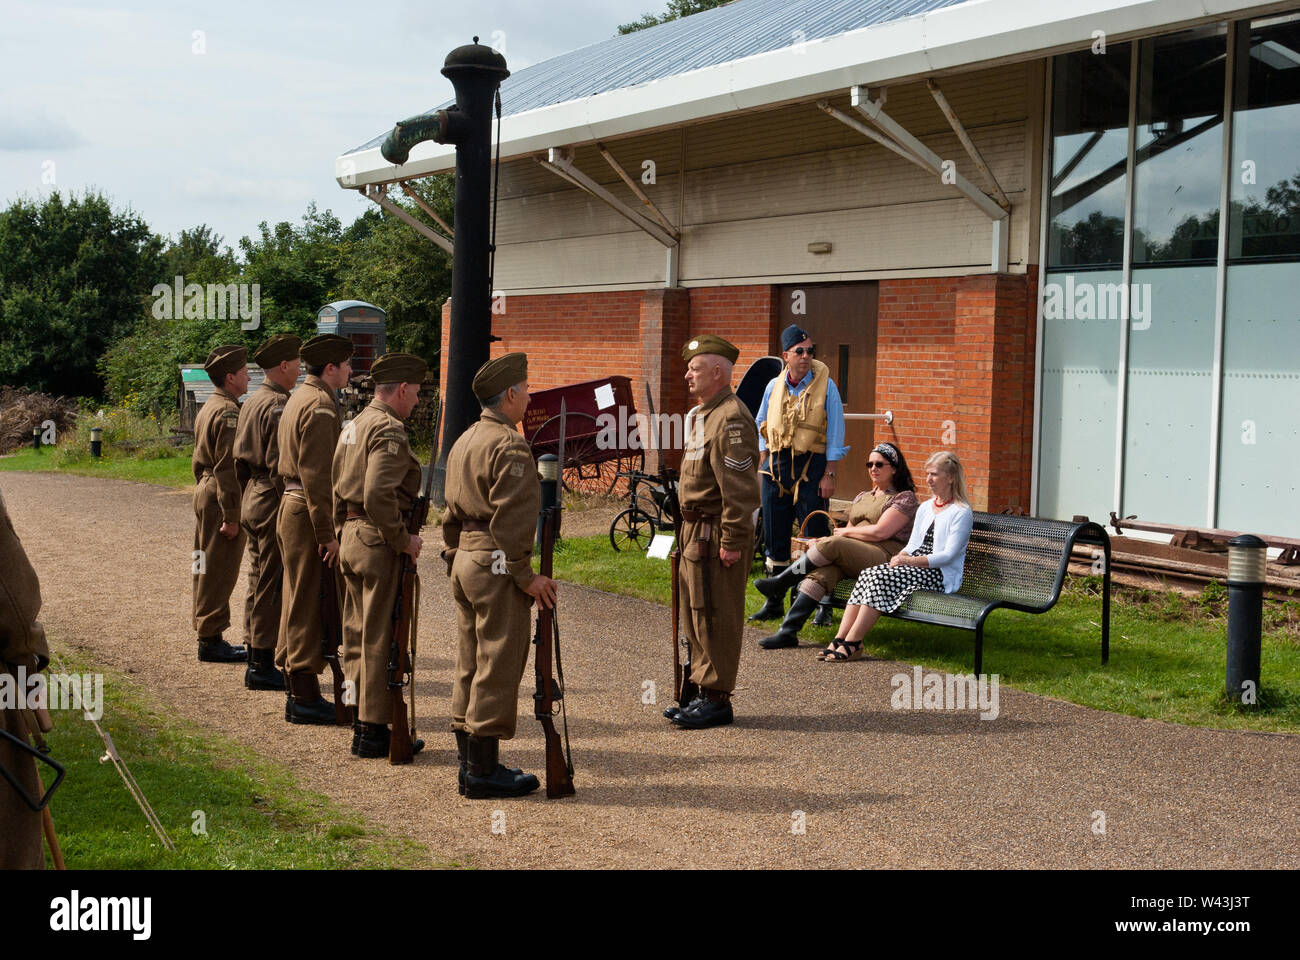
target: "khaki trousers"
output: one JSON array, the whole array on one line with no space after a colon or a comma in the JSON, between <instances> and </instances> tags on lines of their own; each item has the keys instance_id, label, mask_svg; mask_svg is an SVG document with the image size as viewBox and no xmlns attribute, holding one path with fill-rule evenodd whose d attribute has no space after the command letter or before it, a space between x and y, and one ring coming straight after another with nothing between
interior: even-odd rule
<instances>
[{"instance_id":1,"label":"khaki trousers","mask_svg":"<svg viewBox=\"0 0 1300 960\"><path fill-rule=\"evenodd\" d=\"M42 842L42 815L31 810L8 783L0 778L0 848L0 869L43 869L45 864ZM35 760L7 740L0 739L0 764L16 778L31 796L40 797ZM4 709L0 714L0 728L23 740L25 729L18 711Z\"/></svg>"},{"instance_id":2,"label":"khaki trousers","mask_svg":"<svg viewBox=\"0 0 1300 960\"><path fill-rule=\"evenodd\" d=\"M247 644L253 649L270 650L277 646L281 609L282 577L281 556L277 538L277 516L280 496L270 478L259 477L251 480L245 490L241 506L241 524L248 537L250 565L244 623Z\"/></svg>"},{"instance_id":3,"label":"khaki trousers","mask_svg":"<svg viewBox=\"0 0 1300 960\"><path fill-rule=\"evenodd\" d=\"M843 536L820 538L815 542L818 552L831 563L826 566L810 567L807 576L823 587L824 595L832 592L840 580L846 577L857 577L861 571L870 567L885 564L907 545L894 540L868 543Z\"/></svg>"},{"instance_id":4,"label":"khaki trousers","mask_svg":"<svg viewBox=\"0 0 1300 960\"><path fill-rule=\"evenodd\" d=\"M457 607L458 644L455 681L452 702L452 729L483 737L514 738L517 722L519 686L526 668L531 636L530 597L518 588L509 573L492 573L492 552L458 549L454 557L451 574L452 595Z\"/></svg>"},{"instance_id":5,"label":"khaki trousers","mask_svg":"<svg viewBox=\"0 0 1300 960\"><path fill-rule=\"evenodd\" d=\"M744 625L744 601L754 547L752 535L742 547L740 558L729 567L723 567L717 556L718 544L717 522L713 523L711 539L702 543L697 540L701 524L685 522L682 529L681 560L679 567L679 587L685 632L692 652L691 680L701 687L730 693L736 685ZM710 571L713 633L709 630L704 572L706 565Z\"/></svg>"},{"instance_id":6,"label":"khaki trousers","mask_svg":"<svg viewBox=\"0 0 1300 960\"><path fill-rule=\"evenodd\" d=\"M195 551L203 551L192 559L193 581L193 627L199 637L216 637L230 625L229 597L238 578L246 536L241 526L235 539L227 539L219 533L222 522L222 512L217 499L217 483L213 477L205 477L196 488L193 500L196 522L193 544Z\"/></svg>"},{"instance_id":7,"label":"khaki trousers","mask_svg":"<svg viewBox=\"0 0 1300 960\"><path fill-rule=\"evenodd\" d=\"M342 669L356 694L359 721L387 725L392 719L392 697L387 685L393 611L399 584L400 556L387 545L378 529L366 521L357 519L345 523L340 543L340 566L344 586L342 611L344 644Z\"/></svg>"},{"instance_id":8,"label":"khaki trousers","mask_svg":"<svg viewBox=\"0 0 1300 960\"><path fill-rule=\"evenodd\" d=\"M320 609L320 595L322 568L317 541L305 499L299 491L287 491L281 499L276 526L276 531L283 572L283 585L278 639L275 658L277 667L290 673L299 672L322 673L326 667L322 652L323 630Z\"/></svg>"}]
</instances>

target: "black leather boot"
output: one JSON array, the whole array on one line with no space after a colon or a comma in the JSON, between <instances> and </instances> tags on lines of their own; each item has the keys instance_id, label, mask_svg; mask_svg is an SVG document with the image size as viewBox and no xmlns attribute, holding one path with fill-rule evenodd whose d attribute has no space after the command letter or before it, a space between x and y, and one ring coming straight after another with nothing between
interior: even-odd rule
<instances>
[{"instance_id":1,"label":"black leather boot","mask_svg":"<svg viewBox=\"0 0 1300 960\"><path fill-rule=\"evenodd\" d=\"M247 652L243 646L233 646L225 642L223 637L219 634L213 637L198 637L198 658L201 662L224 663L247 662Z\"/></svg>"},{"instance_id":2,"label":"black leather boot","mask_svg":"<svg viewBox=\"0 0 1300 960\"><path fill-rule=\"evenodd\" d=\"M390 749L390 732L387 724L380 724L361 722L358 741L357 756L364 758L372 758L387 757Z\"/></svg>"},{"instance_id":3,"label":"black leather boot","mask_svg":"<svg viewBox=\"0 0 1300 960\"><path fill-rule=\"evenodd\" d=\"M751 622L779 620L784 614L783 596L779 594L775 596L768 596L763 606L747 618Z\"/></svg>"},{"instance_id":4,"label":"black leather boot","mask_svg":"<svg viewBox=\"0 0 1300 960\"><path fill-rule=\"evenodd\" d=\"M757 579L753 581L754 587L761 593L771 599L775 599L779 604L785 591L791 588L796 587L806 574L810 565L806 553L778 573L771 577Z\"/></svg>"},{"instance_id":5,"label":"black leather boot","mask_svg":"<svg viewBox=\"0 0 1300 960\"><path fill-rule=\"evenodd\" d=\"M252 690L270 690L279 691L285 689L285 681L282 672L274 666L274 649L261 649L249 647L248 652L248 663L244 680L246 688Z\"/></svg>"},{"instance_id":6,"label":"black leather boot","mask_svg":"<svg viewBox=\"0 0 1300 960\"><path fill-rule=\"evenodd\" d=\"M812 625L821 627L833 625L834 622L832 596L828 594L818 602L816 613L812 621Z\"/></svg>"},{"instance_id":7,"label":"black leather boot","mask_svg":"<svg viewBox=\"0 0 1300 960\"><path fill-rule=\"evenodd\" d=\"M699 697L682 710L672 721L679 727L687 729L701 729L733 723L734 717L729 693L703 688Z\"/></svg>"},{"instance_id":8,"label":"black leather boot","mask_svg":"<svg viewBox=\"0 0 1300 960\"><path fill-rule=\"evenodd\" d=\"M465 792L465 778L467 771L467 747L469 735L466 731L454 731L457 744L457 751L459 764L458 783L458 793L463 796ZM522 775L522 770L518 768L505 768L514 775Z\"/></svg>"},{"instance_id":9,"label":"black leather boot","mask_svg":"<svg viewBox=\"0 0 1300 960\"><path fill-rule=\"evenodd\" d=\"M776 634L760 640L759 645L765 650L798 647L798 633L819 602L807 594L799 593Z\"/></svg>"},{"instance_id":10,"label":"black leather boot","mask_svg":"<svg viewBox=\"0 0 1300 960\"><path fill-rule=\"evenodd\" d=\"M498 762L498 738L473 736L467 736L466 754L467 764L465 783L465 796L472 799L523 796L537 789L540 785L538 778L531 774L516 773L506 768Z\"/></svg>"},{"instance_id":11,"label":"black leather boot","mask_svg":"<svg viewBox=\"0 0 1300 960\"><path fill-rule=\"evenodd\" d=\"M335 714L333 704L322 697L317 675L308 671L299 671L290 674L289 679L290 696L286 704L286 721L296 724L335 725Z\"/></svg>"}]
</instances>

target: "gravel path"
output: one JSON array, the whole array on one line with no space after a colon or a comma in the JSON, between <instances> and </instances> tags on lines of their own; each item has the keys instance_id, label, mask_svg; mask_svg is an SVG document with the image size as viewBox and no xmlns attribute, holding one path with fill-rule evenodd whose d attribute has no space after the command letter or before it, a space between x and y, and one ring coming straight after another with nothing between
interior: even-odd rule
<instances>
[{"instance_id":1,"label":"gravel path","mask_svg":"<svg viewBox=\"0 0 1300 960\"><path fill-rule=\"evenodd\" d=\"M0 480L11 514L43 583L45 624L56 643L84 648L96 659L135 678L170 710L249 745L291 771L301 784L362 810L375 821L425 843L433 853L488 867L1300 867L1300 737L1193 729L1100 712L1004 688L997 720L983 721L973 713L891 710L891 677L908 666L873 660L834 667L814 662L812 649L766 653L755 647L761 631L747 631L735 726L700 732L678 731L658 715L670 696L669 614L664 607L576 586L562 587L559 600L578 796L567 800L466 801L455 794L454 740L444 732L453 663L452 615L443 571L431 553L420 564L424 581L416 702L428 748L407 768L349 757L347 729L288 726L280 695L245 691L240 668L198 664L189 627L191 510L188 491L62 475L13 473ZM503 747L503 759L537 772L542 767L542 738L530 714L531 667L521 693L520 736ZM658 684L658 704L642 704L644 682ZM493 832L493 810L505 810L505 832ZM803 811L806 833L793 832L797 811ZM242 610L243 579L232 600Z\"/></svg>"}]
</instances>

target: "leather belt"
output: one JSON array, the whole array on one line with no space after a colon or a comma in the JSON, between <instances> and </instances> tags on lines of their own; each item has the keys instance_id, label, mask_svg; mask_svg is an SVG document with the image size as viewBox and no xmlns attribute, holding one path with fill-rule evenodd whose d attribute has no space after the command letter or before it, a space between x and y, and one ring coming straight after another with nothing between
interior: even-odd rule
<instances>
[{"instance_id":1,"label":"leather belt","mask_svg":"<svg viewBox=\"0 0 1300 960\"><path fill-rule=\"evenodd\" d=\"M488 522L483 520L472 518L467 518L461 521L461 528L463 532L490 532L490 527Z\"/></svg>"},{"instance_id":2,"label":"leather belt","mask_svg":"<svg viewBox=\"0 0 1300 960\"><path fill-rule=\"evenodd\" d=\"M346 517L347 520L366 520L368 519L364 513L355 511L349 510Z\"/></svg>"},{"instance_id":3,"label":"leather belt","mask_svg":"<svg viewBox=\"0 0 1300 960\"><path fill-rule=\"evenodd\" d=\"M720 514L711 514L701 511L684 508L680 508L679 512L682 519L688 522L699 523L720 520Z\"/></svg>"},{"instance_id":4,"label":"leather belt","mask_svg":"<svg viewBox=\"0 0 1300 960\"><path fill-rule=\"evenodd\" d=\"M286 479L284 489L286 492L304 489L300 481L295 479Z\"/></svg>"}]
</instances>

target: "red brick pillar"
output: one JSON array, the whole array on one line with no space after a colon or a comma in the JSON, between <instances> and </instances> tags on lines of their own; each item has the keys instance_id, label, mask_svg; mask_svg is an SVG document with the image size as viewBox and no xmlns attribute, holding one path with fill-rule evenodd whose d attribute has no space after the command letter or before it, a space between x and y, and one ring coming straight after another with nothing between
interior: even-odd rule
<instances>
[{"instance_id":1,"label":"red brick pillar","mask_svg":"<svg viewBox=\"0 0 1300 960\"><path fill-rule=\"evenodd\" d=\"M1031 395L1033 371L1033 335L1028 310L1030 277L1015 275L985 275L968 277L957 286L954 320L955 388L954 392L955 438L942 437L945 446L953 448L962 459L973 507L997 513L1007 508L1029 509L1029 492L1025 462L1030 456L1032 409L1026 407L1024 396Z\"/></svg>"},{"instance_id":2,"label":"red brick pillar","mask_svg":"<svg viewBox=\"0 0 1300 960\"><path fill-rule=\"evenodd\" d=\"M641 371L654 399L656 413L682 416L689 407L680 350L690 334L690 293L684 288L659 288L646 291L641 300L639 314L639 334L641 345ZM680 463L680 449L664 451L669 465L675 467ZM659 467L658 457L647 451L646 471L657 471ZM638 412L649 414L643 397L635 397Z\"/></svg>"}]
</instances>

